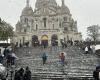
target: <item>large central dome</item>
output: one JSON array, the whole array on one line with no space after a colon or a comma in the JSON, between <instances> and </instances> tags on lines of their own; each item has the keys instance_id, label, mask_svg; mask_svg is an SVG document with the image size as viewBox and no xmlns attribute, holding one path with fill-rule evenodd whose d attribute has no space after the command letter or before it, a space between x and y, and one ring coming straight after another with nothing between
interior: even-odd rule
<instances>
[{"instance_id":1,"label":"large central dome","mask_svg":"<svg viewBox=\"0 0 100 80\"><path fill-rule=\"evenodd\" d=\"M45 5L50 6L57 7L57 4L55 0L37 0L35 5L35 9L36 7L37 9L43 7Z\"/></svg>"}]
</instances>

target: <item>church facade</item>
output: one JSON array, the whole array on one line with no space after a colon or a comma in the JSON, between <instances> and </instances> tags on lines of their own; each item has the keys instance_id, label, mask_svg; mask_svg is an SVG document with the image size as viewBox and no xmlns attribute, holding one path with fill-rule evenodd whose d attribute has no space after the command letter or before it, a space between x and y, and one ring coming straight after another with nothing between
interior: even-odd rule
<instances>
[{"instance_id":1,"label":"church facade","mask_svg":"<svg viewBox=\"0 0 100 80\"><path fill-rule=\"evenodd\" d=\"M76 41L80 41L82 40L82 36L81 33L78 32L77 25L77 21L73 21L75 20L73 19L71 14L70 11L66 5L65 6L64 0L62 0L62 4L60 7L57 3L56 0L36 0L34 12L33 10L29 3L29 0L26 0L26 5L24 9L22 11L22 15L21 13L20 19L16 25L15 37L14 37L13 41L14 43L23 44L27 42L29 42L30 46L33 45L37 44L35 43L43 44L41 43L46 43L48 45L53 45L51 44L56 43L56 45L60 45L61 43L59 42L63 41L67 41L69 40L74 41L78 40Z\"/></svg>"}]
</instances>

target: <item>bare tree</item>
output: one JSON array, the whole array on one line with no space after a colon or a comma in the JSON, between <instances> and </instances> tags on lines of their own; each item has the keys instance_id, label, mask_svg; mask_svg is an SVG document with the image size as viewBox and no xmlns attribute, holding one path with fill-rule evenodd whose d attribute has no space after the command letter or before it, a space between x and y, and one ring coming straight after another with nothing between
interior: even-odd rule
<instances>
[{"instance_id":1,"label":"bare tree","mask_svg":"<svg viewBox=\"0 0 100 80\"><path fill-rule=\"evenodd\" d=\"M94 41L98 41L99 34L100 26L98 25L91 25L93 26L89 26L87 29L88 36Z\"/></svg>"}]
</instances>

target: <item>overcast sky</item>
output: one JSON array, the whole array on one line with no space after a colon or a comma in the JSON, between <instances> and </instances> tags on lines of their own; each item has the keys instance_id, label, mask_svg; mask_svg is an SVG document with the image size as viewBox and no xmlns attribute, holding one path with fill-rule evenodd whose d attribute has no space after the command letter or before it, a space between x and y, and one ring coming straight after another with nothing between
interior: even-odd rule
<instances>
[{"instance_id":1,"label":"overcast sky","mask_svg":"<svg viewBox=\"0 0 100 80\"><path fill-rule=\"evenodd\" d=\"M78 24L78 28L79 32L82 32L83 36L84 39L86 36L86 27L87 27L94 24L99 24L100 26L100 0L65 0L65 4L67 5L71 12L72 16L74 19L75 20L77 20ZM11 24L12 26L16 26L15 25L19 19L23 8L24 8L26 4L26 0L0 0L0 17L4 20ZM30 4L33 8L34 11L34 9L36 0L30 0ZM61 5L61 0L56 0L59 5Z\"/></svg>"}]
</instances>

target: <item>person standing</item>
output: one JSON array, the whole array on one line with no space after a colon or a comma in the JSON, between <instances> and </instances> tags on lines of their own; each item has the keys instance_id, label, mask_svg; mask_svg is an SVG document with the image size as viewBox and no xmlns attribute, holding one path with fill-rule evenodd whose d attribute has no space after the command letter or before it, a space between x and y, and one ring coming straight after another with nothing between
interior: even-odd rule
<instances>
[{"instance_id":1,"label":"person standing","mask_svg":"<svg viewBox=\"0 0 100 80\"><path fill-rule=\"evenodd\" d=\"M19 72L17 71L16 71L14 76L14 80L21 80L21 77Z\"/></svg>"},{"instance_id":2,"label":"person standing","mask_svg":"<svg viewBox=\"0 0 100 80\"><path fill-rule=\"evenodd\" d=\"M24 70L25 69L21 68L17 71L18 70L15 71L14 80L23 80L24 78Z\"/></svg>"},{"instance_id":3,"label":"person standing","mask_svg":"<svg viewBox=\"0 0 100 80\"><path fill-rule=\"evenodd\" d=\"M93 73L93 76L94 80L99 80L99 73L96 69Z\"/></svg>"},{"instance_id":4,"label":"person standing","mask_svg":"<svg viewBox=\"0 0 100 80\"><path fill-rule=\"evenodd\" d=\"M10 50L7 48L5 48L4 53L3 53L5 58L8 58L6 57L10 54Z\"/></svg>"},{"instance_id":5,"label":"person standing","mask_svg":"<svg viewBox=\"0 0 100 80\"><path fill-rule=\"evenodd\" d=\"M94 44L92 47L92 52L95 54L96 53L95 46Z\"/></svg>"},{"instance_id":6,"label":"person standing","mask_svg":"<svg viewBox=\"0 0 100 80\"><path fill-rule=\"evenodd\" d=\"M7 67L10 67L11 65L12 58L11 54L8 54L6 60Z\"/></svg>"},{"instance_id":7,"label":"person standing","mask_svg":"<svg viewBox=\"0 0 100 80\"><path fill-rule=\"evenodd\" d=\"M97 66L95 71L93 71L93 76L94 80L100 80L100 66Z\"/></svg>"},{"instance_id":8,"label":"person standing","mask_svg":"<svg viewBox=\"0 0 100 80\"><path fill-rule=\"evenodd\" d=\"M47 56L45 52L44 52L42 56L43 64L44 65L45 64L47 60Z\"/></svg>"},{"instance_id":9,"label":"person standing","mask_svg":"<svg viewBox=\"0 0 100 80\"><path fill-rule=\"evenodd\" d=\"M15 65L15 60L18 59L18 58L14 52L12 50L11 55L11 65Z\"/></svg>"},{"instance_id":10,"label":"person standing","mask_svg":"<svg viewBox=\"0 0 100 80\"><path fill-rule=\"evenodd\" d=\"M31 80L31 70L30 72L29 67L26 67L26 69L23 80Z\"/></svg>"},{"instance_id":11,"label":"person standing","mask_svg":"<svg viewBox=\"0 0 100 80\"><path fill-rule=\"evenodd\" d=\"M85 53L88 54L88 47L86 45L85 49Z\"/></svg>"},{"instance_id":12,"label":"person standing","mask_svg":"<svg viewBox=\"0 0 100 80\"><path fill-rule=\"evenodd\" d=\"M1 53L1 48L0 50L0 63L3 64L3 57Z\"/></svg>"},{"instance_id":13,"label":"person standing","mask_svg":"<svg viewBox=\"0 0 100 80\"><path fill-rule=\"evenodd\" d=\"M60 55L61 64L64 66L65 62L65 55L63 51Z\"/></svg>"}]
</instances>

